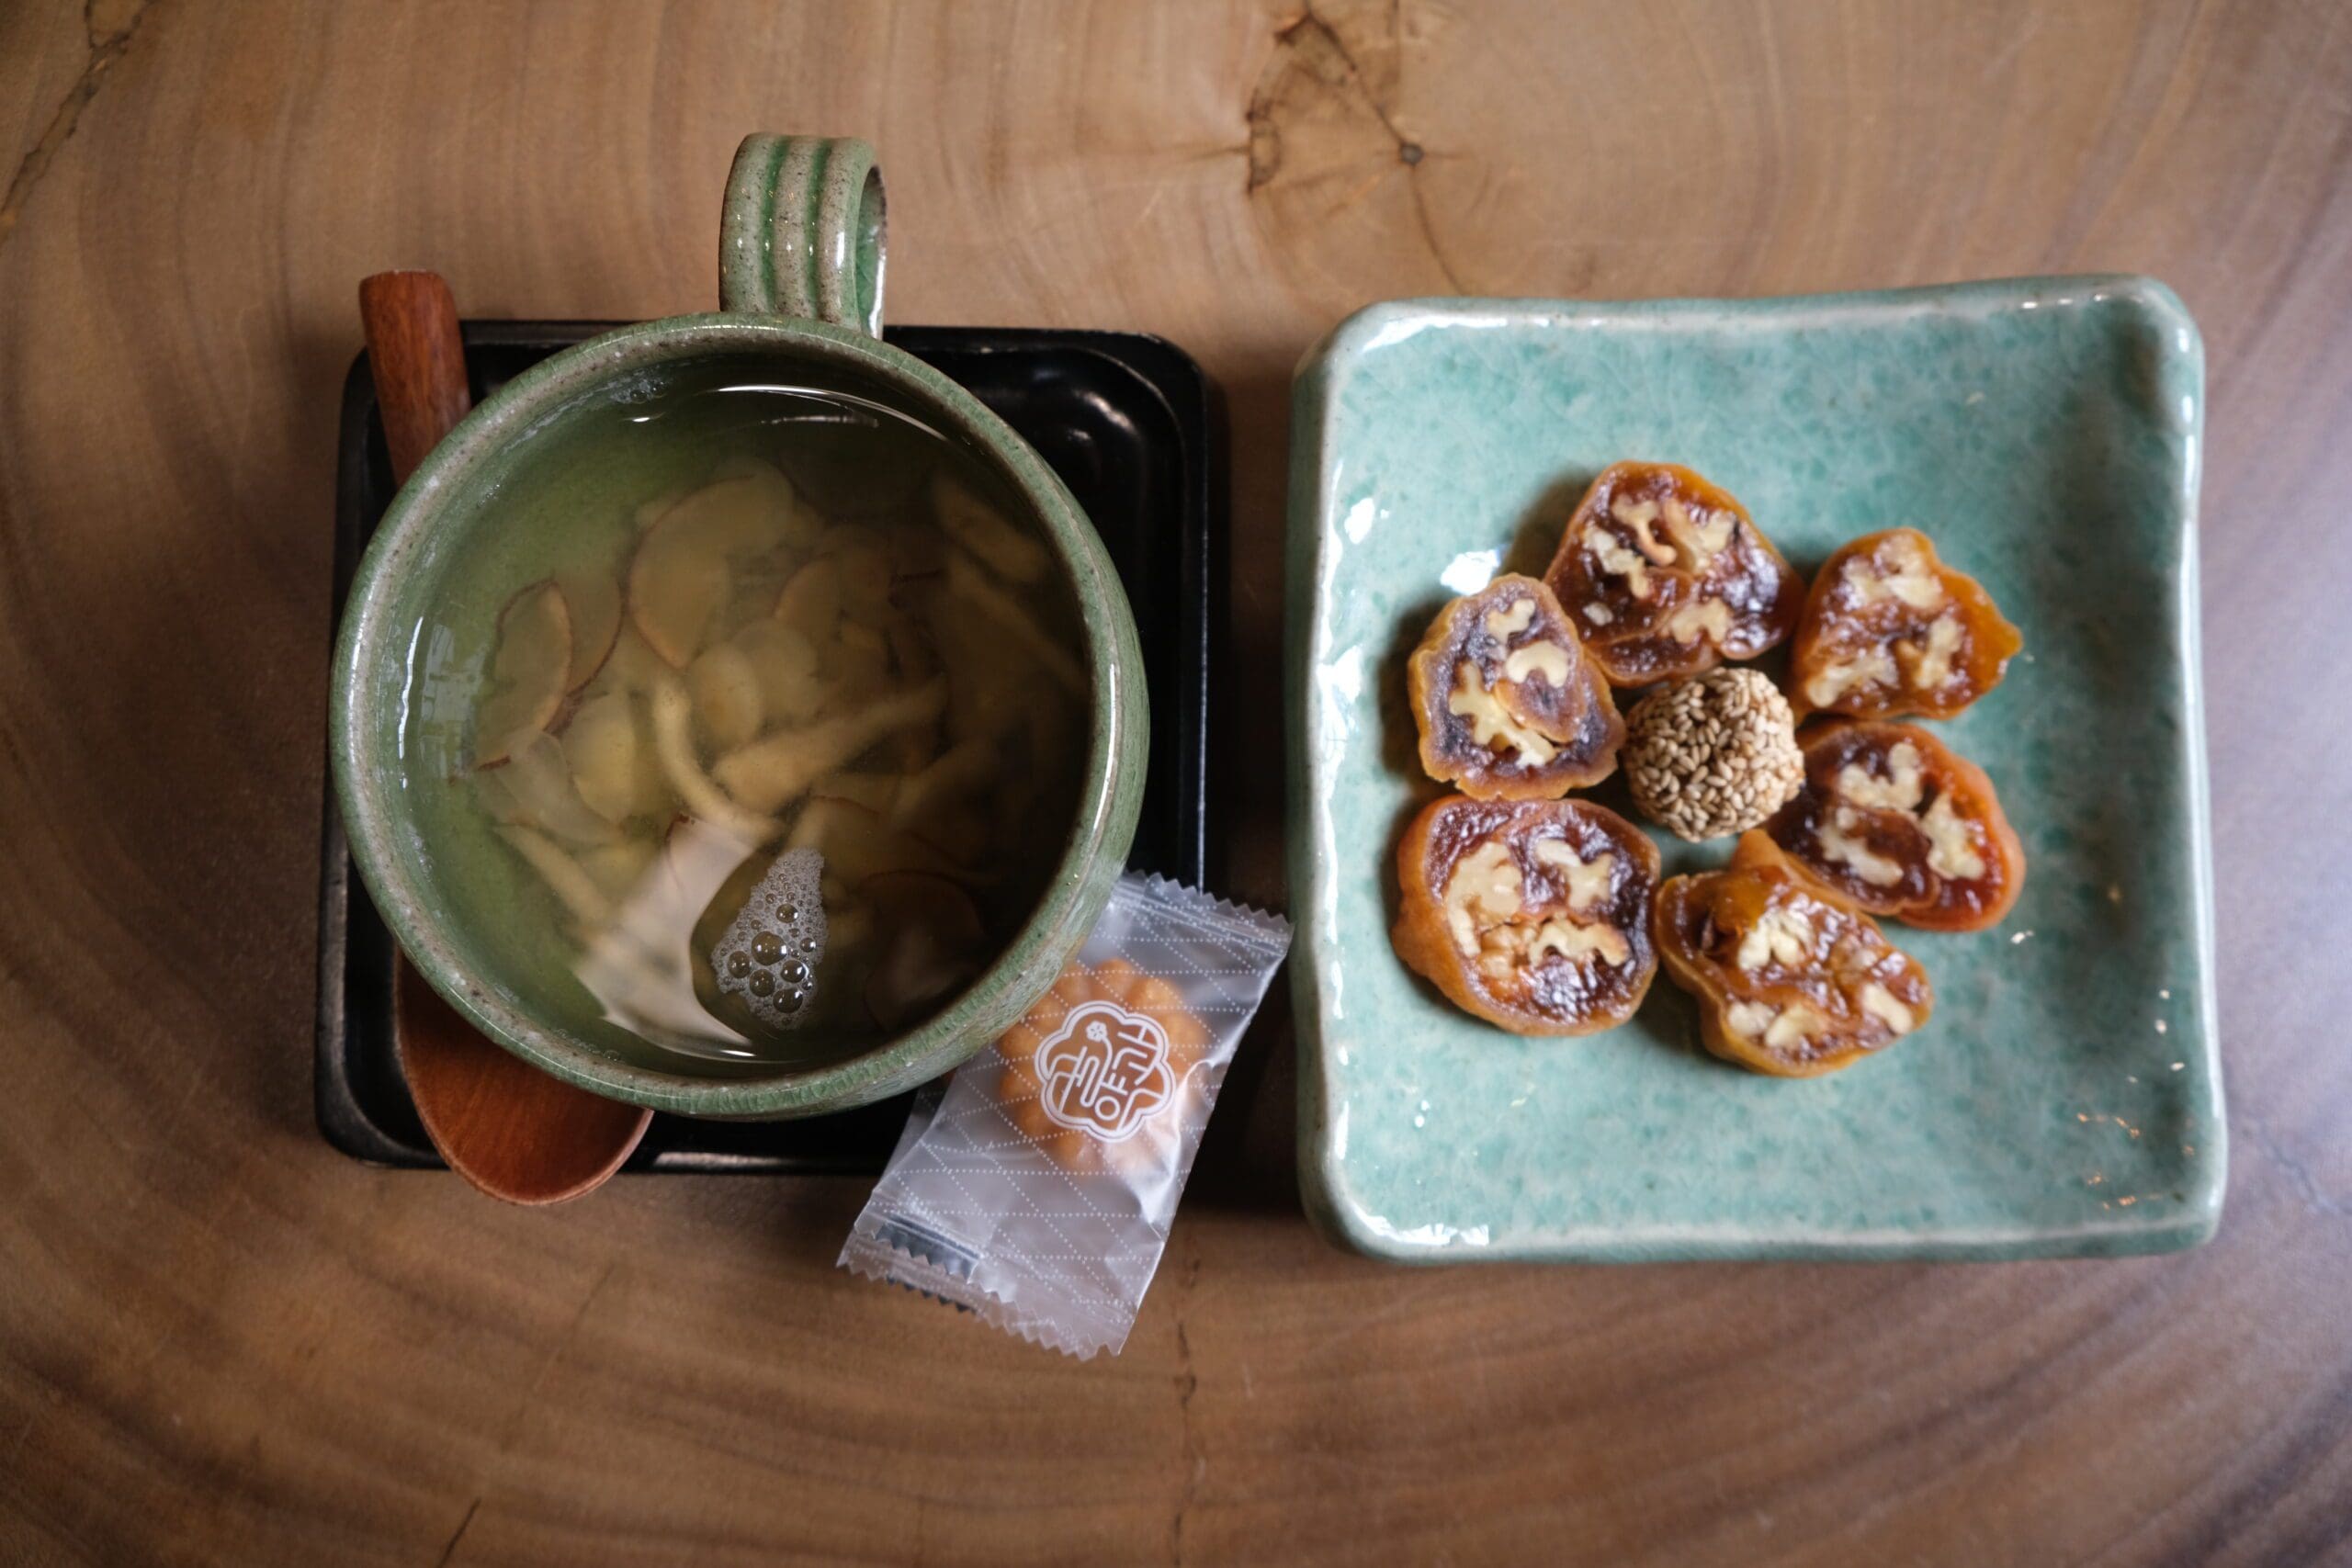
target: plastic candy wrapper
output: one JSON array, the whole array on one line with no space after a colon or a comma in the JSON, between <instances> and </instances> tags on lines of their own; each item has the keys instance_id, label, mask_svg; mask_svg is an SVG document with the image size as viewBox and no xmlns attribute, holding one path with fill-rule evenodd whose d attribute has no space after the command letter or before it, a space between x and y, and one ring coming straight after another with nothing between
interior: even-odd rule
<instances>
[{"instance_id":1,"label":"plastic candy wrapper","mask_svg":"<svg viewBox=\"0 0 2352 1568\"><path fill-rule=\"evenodd\" d=\"M1132 874L1119 880L1094 930L1052 987L1012 1031L954 1074L934 1109L923 1098L841 1257L842 1267L955 1303L1012 1333L1082 1359L1121 1348L1159 1262L1176 1206L1228 1063L1289 944L1288 922L1158 878Z\"/></svg>"}]
</instances>

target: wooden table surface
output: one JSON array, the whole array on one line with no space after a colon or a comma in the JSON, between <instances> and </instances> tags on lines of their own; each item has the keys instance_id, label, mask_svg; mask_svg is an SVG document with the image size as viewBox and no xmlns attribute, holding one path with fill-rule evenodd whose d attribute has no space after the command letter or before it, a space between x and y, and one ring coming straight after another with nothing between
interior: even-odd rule
<instances>
[{"instance_id":1,"label":"wooden table surface","mask_svg":"<svg viewBox=\"0 0 2352 1568\"><path fill-rule=\"evenodd\" d=\"M2351 860L2352 16L2339 4L1355 4L429 5L23 3L0 6L0 129L16 145L0 224L0 1562L750 1563L776 1558L1114 1562L2247 1563L2352 1561L2352 968L2331 878ZM720 181L737 137L758 127L869 134L889 175L894 320L1142 329L1191 349L1229 397L1234 505L1225 886L1282 899L1279 680L1287 378L1302 349L1349 310L1390 295L1757 295L2066 270L2141 270L2169 280L2203 324L2211 372L2203 543L2222 1011L2234 1163L2219 1239L2180 1258L2067 1265L1394 1269L1334 1252L1296 1211L1290 1022L1279 998L1254 1031L1126 1353L1074 1365L832 1267L862 1182L633 1178L554 1213L501 1209L445 1177L370 1171L327 1149L311 1124L309 1066L336 389L356 344L356 279L395 264L440 268L472 314L634 319L709 308Z\"/></svg>"}]
</instances>

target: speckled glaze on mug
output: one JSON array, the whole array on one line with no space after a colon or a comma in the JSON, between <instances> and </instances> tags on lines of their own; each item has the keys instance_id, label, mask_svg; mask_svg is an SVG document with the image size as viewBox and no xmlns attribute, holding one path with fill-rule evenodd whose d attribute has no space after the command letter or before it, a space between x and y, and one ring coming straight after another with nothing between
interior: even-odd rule
<instances>
[{"instance_id":1,"label":"speckled glaze on mug","mask_svg":"<svg viewBox=\"0 0 2352 1568\"><path fill-rule=\"evenodd\" d=\"M2227 1162L2212 984L2212 911L2199 683L2195 518L2204 381L2197 329L2173 294L2145 278L2081 276L1751 302L1401 301L1358 313L1306 357L1295 388L1290 554L1291 881L1301 1084L1300 1169L1310 1213L1342 1244L1394 1260L1970 1258L2143 1253L2196 1245L2217 1224ZM1759 1078L1705 1054L1690 998L1661 979L1634 1023L1586 1040L1519 1039L1459 1013L1398 964L1388 943L1398 828L1435 789L1418 771L1402 692L1405 657L1438 606L1505 569L1541 572L1585 483L1623 457L1688 464L1728 489L1805 573L1847 538L1899 524L1924 528L1946 560L1981 579L2027 639L2003 684L1936 733L1989 771L2029 854L2022 900L1999 928L1965 936L1886 928L1931 973L1939 999L1930 1023L1881 1056L1817 1081ZM1721 863L1729 840L1694 847L1657 833L1671 874Z\"/></svg>"},{"instance_id":2,"label":"speckled glaze on mug","mask_svg":"<svg viewBox=\"0 0 2352 1568\"><path fill-rule=\"evenodd\" d=\"M581 344L525 372L471 412L418 468L388 510L359 567L339 636L331 694L332 756L338 799L358 869L402 949L439 992L494 1041L561 1078L614 1098L684 1114L750 1118L812 1115L882 1099L946 1072L1011 1025L1050 984L1092 926L1125 862L1140 806L1148 728L1140 653L1127 600L1091 523L1036 453L972 396L923 363L880 342L885 232L881 182L871 148L862 141L757 135L743 141L728 181L720 241L721 312L633 324ZM993 468L1047 542L1078 606L1093 714L1078 810L1048 887L1027 922L978 981L926 1022L837 1064L786 1071L711 1070L682 1056L673 1070L618 1055L568 1023L559 1001L503 976L490 946L449 919L430 852L404 803L397 756L406 651L397 637L429 611L437 573L465 529L497 514L484 505L520 449L575 411L612 399L650 370L715 356L800 366L853 380L925 421Z\"/></svg>"}]
</instances>

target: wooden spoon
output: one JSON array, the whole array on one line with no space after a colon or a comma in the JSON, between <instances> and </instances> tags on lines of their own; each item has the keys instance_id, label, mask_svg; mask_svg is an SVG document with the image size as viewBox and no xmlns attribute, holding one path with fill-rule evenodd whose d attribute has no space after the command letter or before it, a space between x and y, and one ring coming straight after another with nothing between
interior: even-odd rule
<instances>
[{"instance_id":1,"label":"wooden spoon","mask_svg":"<svg viewBox=\"0 0 2352 1568\"><path fill-rule=\"evenodd\" d=\"M519 1204L546 1204L577 1197L605 1183L633 1153L650 1122L652 1112L568 1085L512 1055L476 1030L396 951L393 1020L397 1054L424 1130L447 1163L479 1190ZM431 271L392 271L367 276L358 290L369 360L396 479L402 481L469 410L470 398L456 304L446 280Z\"/></svg>"}]
</instances>

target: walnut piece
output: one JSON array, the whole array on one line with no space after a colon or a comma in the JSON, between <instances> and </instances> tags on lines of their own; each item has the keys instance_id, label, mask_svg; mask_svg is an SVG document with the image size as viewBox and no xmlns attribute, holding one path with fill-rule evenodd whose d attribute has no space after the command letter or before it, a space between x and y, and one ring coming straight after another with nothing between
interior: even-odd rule
<instances>
[{"instance_id":1,"label":"walnut piece","mask_svg":"<svg viewBox=\"0 0 2352 1568\"><path fill-rule=\"evenodd\" d=\"M1883 645L1873 645L1847 660L1826 663L1806 679L1802 688L1804 696L1814 707L1832 707L1847 692L1872 685L1894 685L1901 676L1892 652Z\"/></svg>"},{"instance_id":2,"label":"walnut piece","mask_svg":"<svg viewBox=\"0 0 2352 1568\"><path fill-rule=\"evenodd\" d=\"M1610 513L1632 532L1635 545L1648 560L1657 565L1672 565L1677 558L1675 549L1656 538L1654 527L1660 515L1660 506L1655 498L1635 502L1621 495L1612 502Z\"/></svg>"},{"instance_id":3,"label":"walnut piece","mask_svg":"<svg viewBox=\"0 0 2352 1568\"><path fill-rule=\"evenodd\" d=\"M1575 962L1591 955L1611 965L1623 965L1630 961L1631 949L1623 934L1611 927L1555 918L1539 922L1510 923L1491 928L1482 936L1481 966L1489 976L1505 980L1515 968L1538 966L1546 957L1556 956Z\"/></svg>"},{"instance_id":4,"label":"walnut piece","mask_svg":"<svg viewBox=\"0 0 2352 1568\"><path fill-rule=\"evenodd\" d=\"M1498 638L1508 638L1526 631L1533 622L1537 612L1537 603L1532 595L1512 599L1508 608L1488 610L1485 615L1483 623L1489 636Z\"/></svg>"},{"instance_id":5,"label":"walnut piece","mask_svg":"<svg viewBox=\"0 0 2352 1568\"><path fill-rule=\"evenodd\" d=\"M1566 889L1566 907L1574 913L1584 913L1595 908L1608 894L1613 882L1616 856L1605 852L1586 863L1562 840L1545 839L1533 841L1532 852L1539 863L1560 872Z\"/></svg>"},{"instance_id":6,"label":"walnut piece","mask_svg":"<svg viewBox=\"0 0 2352 1568\"><path fill-rule=\"evenodd\" d=\"M1865 1011L1881 1020L1897 1035L1910 1032L1916 1025L1916 1012L1912 1008L1896 998L1885 986L1874 981L1864 985L1860 993L1860 1002Z\"/></svg>"},{"instance_id":7,"label":"walnut piece","mask_svg":"<svg viewBox=\"0 0 2352 1568\"><path fill-rule=\"evenodd\" d=\"M1740 941L1735 958L1736 968L1749 972L1773 961L1792 967L1804 963L1810 953L1816 936L1810 919L1802 907L1768 908Z\"/></svg>"},{"instance_id":8,"label":"walnut piece","mask_svg":"<svg viewBox=\"0 0 2352 1568\"><path fill-rule=\"evenodd\" d=\"M1677 642L1690 644L1704 640L1719 645L1729 637L1732 628L1731 608L1719 599L1700 599L1684 604L1671 613L1665 623L1665 632Z\"/></svg>"},{"instance_id":9,"label":"walnut piece","mask_svg":"<svg viewBox=\"0 0 2352 1568\"><path fill-rule=\"evenodd\" d=\"M1447 713L1469 721L1474 743L1490 749L1499 742L1510 747L1523 766L1539 767L1555 756L1556 749L1547 738L1520 722L1486 684L1475 660L1464 660L1456 665L1454 687L1447 701Z\"/></svg>"},{"instance_id":10,"label":"walnut piece","mask_svg":"<svg viewBox=\"0 0 2352 1568\"><path fill-rule=\"evenodd\" d=\"M1918 821L1930 844L1928 861L1929 869L1944 878L1966 881L1984 876L1987 865L1978 847L1979 836L1975 826L1956 813L1951 795L1940 795Z\"/></svg>"},{"instance_id":11,"label":"walnut piece","mask_svg":"<svg viewBox=\"0 0 2352 1568\"><path fill-rule=\"evenodd\" d=\"M1505 660L1503 670L1504 680L1514 684L1523 683L1532 678L1544 680L1555 685L1566 685L1570 678L1571 667L1568 650L1558 642L1536 641L1515 648Z\"/></svg>"},{"instance_id":12,"label":"walnut piece","mask_svg":"<svg viewBox=\"0 0 2352 1568\"><path fill-rule=\"evenodd\" d=\"M1583 537L1587 548L1591 552L1602 573L1625 579L1628 592L1636 600L1646 600L1650 594L1648 566L1642 555L1636 554L1599 523L1587 524Z\"/></svg>"},{"instance_id":13,"label":"walnut piece","mask_svg":"<svg viewBox=\"0 0 2352 1568\"><path fill-rule=\"evenodd\" d=\"M1923 796L1924 780L1921 758L1916 743L1899 739L1884 753L1884 777L1861 765L1850 762L1840 768L1836 777L1836 790L1839 798L1860 807L1915 811Z\"/></svg>"},{"instance_id":14,"label":"walnut piece","mask_svg":"<svg viewBox=\"0 0 2352 1568\"><path fill-rule=\"evenodd\" d=\"M1905 638L1894 646L1907 685L1919 692L1941 692L1952 680L1956 658L1965 644L1966 635L1957 615L1949 612L1939 615L1929 625L1924 641Z\"/></svg>"},{"instance_id":15,"label":"walnut piece","mask_svg":"<svg viewBox=\"0 0 2352 1568\"><path fill-rule=\"evenodd\" d=\"M1826 860L1846 867L1865 883L1874 887L1894 887L1901 883L1904 875L1902 863L1876 852L1858 835L1862 824L1857 813L1842 807L1833 812L1831 822L1820 829L1819 842Z\"/></svg>"},{"instance_id":16,"label":"walnut piece","mask_svg":"<svg viewBox=\"0 0 2352 1568\"><path fill-rule=\"evenodd\" d=\"M1467 956L1479 953L1481 930L1510 920L1520 912L1522 877L1509 850L1499 842L1485 842L1457 862L1445 885L1444 906L1448 924L1457 946Z\"/></svg>"},{"instance_id":17,"label":"walnut piece","mask_svg":"<svg viewBox=\"0 0 2352 1568\"><path fill-rule=\"evenodd\" d=\"M1935 575L1932 550L1925 546L1924 537L1905 530L1890 534L1875 549L1846 556L1838 568L1838 582L1857 608L1870 608L1896 602L1916 609L1937 609L1946 602L1947 595Z\"/></svg>"}]
</instances>

